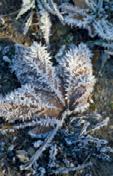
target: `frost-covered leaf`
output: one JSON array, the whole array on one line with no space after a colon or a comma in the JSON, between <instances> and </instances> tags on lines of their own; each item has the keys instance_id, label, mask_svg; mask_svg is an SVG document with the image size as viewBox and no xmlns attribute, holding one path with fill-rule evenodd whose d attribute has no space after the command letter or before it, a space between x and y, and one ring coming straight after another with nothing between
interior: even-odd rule
<instances>
[{"instance_id":1,"label":"frost-covered leaf","mask_svg":"<svg viewBox=\"0 0 113 176\"><path fill-rule=\"evenodd\" d=\"M29 17L27 19L26 23L25 23L23 31L24 35L26 35L27 34L30 27L32 23L33 14L32 11L29 15Z\"/></svg>"},{"instance_id":2,"label":"frost-covered leaf","mask_svg":"<svg viewBox=\"0 0 113 176\"><path fill-rule=\"evenodd\" d=\"M21 9L16 18L18 21L19 17L20 19L22 15L23 15L30 10L34 8L34 6L35 0L23 0L22 8Z\"/></svg>"},{"instance_id":3,"label":"frost-covered leaf","mask_svg":"<svg viewBox=\"0 0 113 176\"><path fill-rule=\"evenodd\" d=\"M60 77L62 78L62 82L64 85L65 99L67 100L68 108L70 108L72 110L79 111L77 112L84 111L85 107L86 109L88 105L88 100L90 96L92 91L93 91L93 87L95 82L94 76L92 74L92 68L91 59L90 59L92 55L90 51L85 44L81 44L77 47L75 47L75 46L71 48L70 49L66 54L59 62L59 67Z\"/></svg>"},{"instance_id":4,"label":"frost-covered leaf","mask_svg":"<svg viewBox=\"0 0 113 176\"><path fill-rule=\"evenodd\" d=\"M19 120L25 120L42 116L42 117L46 115L47 116L56 117L59 112L61 111L60 107L61 106L57 107L57 101L55 97L50 95L49 97L48 95L47 97L47 93L43 91L43 93L41 90L37 91L32 85L27 85L27 84L19 88L13 92L12 92L5 97L1 97L0 104L0 116L6 117L5 118L9 121L18 120L19 117ZM54 101L51 100L54 98ZM49 95L49 92L48 94Z\"/></svg>"},{"instance_id":5,"label":"frost-covered leaf","mask_svg":"<svg viewBox=\"0 0 113 176\"><path fill-rule=\"evenodd\" d=\"M47 45L49 44L49 40L51 32L51 28L52 26L49 14L41 5L40 3L39 7L40 11L39 10L40 20L40 25L39 25L41 30L43 34L43 38L44 38Z\"/></svg>"},{"instance_id":6,"label":"frost-covered leaf","mask_svg":"<svg viewBox=\"0 0 113 176\"><path fill-rule=\"evenodd\" d=\"M60 11L59 8L56 3L52 0L47 0L47 2L43 1L45 0L40 0L40 2L42 5L44 9L45 9L50 13L57 16L62 23L64 22L63 16ZM39 1L37 0L37 4Z\"/></svg>"}]
</instances>

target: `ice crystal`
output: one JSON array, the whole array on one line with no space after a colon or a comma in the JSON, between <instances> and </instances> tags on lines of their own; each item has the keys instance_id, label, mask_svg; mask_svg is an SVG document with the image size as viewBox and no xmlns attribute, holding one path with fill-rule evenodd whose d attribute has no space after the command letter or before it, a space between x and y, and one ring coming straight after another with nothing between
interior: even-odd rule
<instances>
[{"instance_id":1,"label":"ice crystal","mask_svg":"<svg viewBox=\"0 0 113 176\"><path fill-rule=\"evenodd\" d=\"M44 38L47 45L49 44L49 40L51 25L52 25L51 22L49 14L50 12L50 14L58 16L58 17L63 24L63 17L60 12L56 3L53 2L53 0L49 0L48 2L41 0L33 0L29 1L23 0L22 6L19 13L18 14L16 19L18 20L19 19L23 17L23 15L26 15L26 19L24 20L24 24L23 33L26 34L30 30L28 29L32 26L33 16L33 11L35 8L36 15L39 22L39 24L37 24L41 30L43 35L43 39Z\"/></svg>"}]
</instances>

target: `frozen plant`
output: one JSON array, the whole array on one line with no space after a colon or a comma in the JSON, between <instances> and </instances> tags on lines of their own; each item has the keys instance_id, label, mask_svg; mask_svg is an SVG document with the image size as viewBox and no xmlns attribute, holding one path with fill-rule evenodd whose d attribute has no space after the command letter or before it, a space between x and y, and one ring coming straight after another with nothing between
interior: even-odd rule
<instances>
[{"instance_id":1,"label":"frozen plant","mask_svg":"<svg viewBox=\"0 0 113 176\"><path fill-rule=\"evenodd\" d=\"M49 13L53 14L51 15L56 15L62 22L63 24L63 17L59 11L58 6L53 1L53 0L46 1L44 0L23 0L22 6L19 13L18 14L16 19L18 20L24 16L22 15L26 15L26 17L24 21L24 26L23 31L24 35L25 33L26 35L29 30L29 29L32 25L33 21L33 15L35 10L35 13L39 22L38 21L37 25L41 31L43 35L43 39L44 38L47 45L49 44L49 39L51 32L51 22Z\"/></svg>"},{"instance_id":2,"label":"frozen plant","mask_svg":"<svg viewBox=\"0 0 113 176\"><path fill-rule=\"evenodd\" d=\"M19 20L21 19L21 22L24 21L24 23L23 32L25 36L28 33L29 29L32 25L37 25L40 30L42 33L44 38L47 45L49 44L49 38L51 34L51 26L55 24L51 24L51 15L55 16L60 20L61 24L66 25L66 24L71 26L72 27L77 27L85 29L87 29L89 33L89 35L93 37L97 35L106 41L113 41L113 35L112 31L113 31L112 15L111 15L113 11L113 3L109 1L101 0L83 0L80 2L84 2L85 6L85 8L84 8L80 5L79 1L73 0L75 2L74 6L73 4L68 2L69 1L58 1L58 2L54 0L23 0L22 2L22 6L18 14L16 19ZM34 15L35 13L35 18L37 18L37 23L33 24ZM37 38L37 32L33 33ZM2 14L1 17L2 19Z\"/></svg>"},{"instance_id":3,"label":"frozen plant","mask_svg":"<svg viewBox=\"0 0 113 176\"><path fill-rule=\"evenodd\" d=\"M99 129L100 130L105 127L108 127L109 123L109 119L108 117L104 120L102 120L102 117L98 114L93 113L95 114L86 114L85 116L81 117L73 117L69 123L68 128L64 130L64 129L60 130L60 135L59 133L58 139L54 140L54 143L56 142L56 148L49 160L50 161L55 158L54 163L55 161L55 166L48 165L48 171L51 167L51 172L55 174L55 175L60 174L68 174L72 173L76 174L80 171L84 171L84 175L87 173L93 175L92 171L93 165L93 160L91 159L96 159L105 161L112 161L112 158L110 157L110 153L113 153L113 149L109 147L108 146L108 141L94 137L96 133ZM62 138L60 142L58 141L59 137L62 133ZM60 159L58 160L57 158L59 154L60 152ZM51 145L54 147L54 144L52 144Z\"/></svg>"},{"instance_id":4,"label":"frozen plant","mask_svg":"<svg viewBox=\"0 0 113 176\"><path fill-rule=\"evenodd\" d=\"M89 174L93 176L93 172L95 165L95 161L102 161L111 163L112 159L110 155L111 154L113 153L113 149L112 148L108 146L108 142L107 140L96 137L95 134L100 134L97 132L101 132L102 129L105 130L108 128L109 124L109 119L107 116L104 120L103 118L100 114L94 113L90 113L92 114L87 114L83 116L72 116L70 120L69 118L67 122L67 126L65 123L65 128L60 129L56 136L56 137L48 147L48 152L44 155L46 156L42 156L41 161L37 162L37 165L34 167L32 167L35 172L40 175L40 169L41 167L45 171L44 176L48 174L60 175L71 174L71 173L76 174L84 175ZM40 144L43 142L39 139L38 143L33 147L35 147L39 148ZM46 158L47 156L48 160L44 164L44 158Z\"/></svg>"},{"instance_id":5,"label":"frozen plant","mask_svg":"<svg viewBox=\"0 0 113 176\"><path fill-rule=\"evenodd\" d=\"M61 4L62 13L64 18L65 23L73 27L77 27L81 28L86 29L89 31L90 36L93 36L98 35L99 37L108 41L113 41L113 26L112 22L110 22L109 18L110 16L107 11L106 9L107 3L105 4L104 0L91 0L93 1L88 0L84 0L86 4L86 8L82 8L79 6L73 5L70 3L65 3ZM109 2L108 3L109 5Z\"/></svg>"},{"instance_id":6,"label":"frozen plant","mask_svg":"<svg viewBox=\"0 0 113 176\"><path fill-rule=\"evenodd\" d=\"M21 84L21 88L19 88L8 94L4 98L1 94L0 101L0 116L4 117L8 121L12 123L16 120L21 121L25 121L19 127L14 125L14 129L19 129L24 128L27 126L38 126L37 133L41 134L39 133L50 131L47 137L44 142L37 151L35 155L31 159L30 166L41 156L42 152L46 149L53 138L61 127L66 117L67 116L73 113L77 113L84 112L88 108L95 82L92 69L91 58L92 54L85 44L82 43L77 46L73 45L66 53L63 57L60 58L57 66L53 66L51 61L51 57L47 51L46 47L35 42L29 47L25 47L21 45L15 45L16 51L15 58L12 58L10 67L12 72L15 72L16 75Z\"/></svg>"}]
</instances>

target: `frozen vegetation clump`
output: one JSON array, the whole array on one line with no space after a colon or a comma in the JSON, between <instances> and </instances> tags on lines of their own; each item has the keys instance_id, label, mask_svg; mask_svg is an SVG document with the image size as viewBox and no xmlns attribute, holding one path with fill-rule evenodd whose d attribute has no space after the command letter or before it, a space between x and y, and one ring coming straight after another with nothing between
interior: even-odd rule
<instances>
[{"instance_id":1,"label":"frozen vegetation clump","mask_svg":"<svg viewBox=\"0 0 113 176\"><path fill-rule=\"evenodd\" d=\"M74 113L81 112L88 108L91 94L95 83L95 79L92 72L92 66L90 56L91 58L91 53L87 46L83 43L78 46L74 46L67 51L64 57L59 60L57 67L53 66L51 61L51 57L44 46L35 42L31 47L27 48L21 45L15 45L16 51L15 57L12 60L10 66L12 72L15 72L16 75L21 84L21 88L15 90L9 94L4 97L1 96L0 103L0 115L10 122L14 122L16 120L23 120L21 121L31 120L31 124L28 123L28 126L34 124L32 125L46 126L50 126L54 128L54 129L47 138L45 143L32 159L32 164L39 158L41 154L45 149L57 132L62 125L67 115ZM24 124L23 125L18 128L23 128ZM56 121L56 128L54 126ZM40 133L40 127L39 130Z\"/></svg>"},{"instance_id":2,"label":"frozen vegetation clump","mask_svg":"<svg viewBox=\"0 0 113 176\"><path fill-rule=\"evenodd\" d=\"M94 1L86 0L82 0L85 5L84 9L79 2L75 0L75 4L70 3L67 1L59 1L58 5L57 3L56 3L52 0L43 1L43 0L36 1L36 0L29 1L23 0L23 3L22 8L19 13L17 17L17 19L21 18L24 14L30 10L31 11L28 16L27 19L25 26L29 27L31 23L30 24L32 14L32 10L35 9L37 12L37 16L41 15L41 19L45 19L45 23L40 23L40 27L42 28L42 32L50 28L49 15L48 13L57 16L61 23L69 25L72 27L77 27L85 29L89 30L88 31L90 36L95 37L93 36L97 35L101 38L107 41L113 41L113 32L112 34L113 28L112 19L110 18L110 14L113 10L112 9L113 5L112 2L108 2L104 0L92 0ZM44 35L47 33L45 31ZM48 36L44 37L47 38L47 37Z\"/></svg>"},{"instance_id":3,"label":"frozen vegetation clump","mask_svg":"<svg viewBox=\"0 0 113 176\"><path fill-rule=\"evenodd\" d=\"M3 62L8 66L11 73L17 78L18 86L11 91L5 94L0 94L0 135L6 136L13 133L13 140L10 141L11 145L8 149L8 151L13 151L15 155L12 161L20 160L19 166L20 172L24 172L35 176L73 174L77 174L83 176L93 176L93 172L94 160L104 160L109 162L112 161L111 153L113 152L112 148L108 146L108 141L101 138L98 134L100 131L109 126L109 118L104 118L96 112L86 112L93 101L92 96L96 80L93 72L92 57L94 60L95 52L88 47L88 40L86 43L77 41L67 45L64 42L62 46L54 48L55 42L51 44L50 35L52 37L55 19L60 25L67 26L69 30L71 25L75 30L79 28L81 33L80 39L83 31L87 31L88 38L93 40L93 45L103 47L103 59L112 56L113 42L113 26L109 11L109 9L111 13L113 5L111 2L103 0L83 0L79 1L75 0L71 1L67 0L23 0L21 8L15 18L17 21L22 22L23 27L22 36L27 36L31 29L36 17L37 21L36 25L39 27L39 31L34 33L35 40L32 39L28 46L16 43L13 43L13 51L10 56L6 53L10 52L10 47L0 48L0 56ZM14 144L18 137L18 134L21 135L20 131L23 131L26 141L24 145L25 148L18 147L18 144ZM4 22L4 15L0 17L0 24L6 23ZM31 146L32 154L29 154L29 146ZM84 5L80 3L84 1Z\"/></svg>"},{"instance_id":4,"label":"frozen vegetation clump","mask_svg":"<svg viewBox=\"0 0 113 176\"><path fill-rule=\"evenodd\" d=\"M91 100L91 94L94 88L95 80L93 73L91 61L92 54L86 45L82 43L77 46L73 45L66 51L64 56L61 55L61 51L56 55L57 65L53 67L52 59L45 46L41 44L34 42L29 48L22 45L15 44L15 54L8 63L12 72L16 74L17 78L21 85L21 87L16 89L10 93L5 95L4 98L1 94L0 103L0 116L4 118L10 124L10 128L5 127L0 130L3 135L7 134L9 132L14 132L17 130L22 130L30 127L29 134L33 139L37 138L34 143L34 147L37 150L28 162L20 167L21 170L33 168L33 172L40 173L39 175L43 175L47 173L61 174L80 171L92 167L91 158L92 157L103 159L110 160L109 154L113 150L109 147L107 147L107 141L93 137L95 131L108 125L109 118L107 118L101 122L100 119L96 119L96 123L90 127L90 123L87 118L80 117L76 114L82 113L88 108ZM43 153L45 150L49 152L48 161L43 167L43 162L41 162L39 158L43 158ZM63 162L63 167L61 167L61 162ZM69 160L71 156L72 161ZM71 117L75 114L74 118ZM69 150L69 157L68 154L68 148ZM63 124L65 128L62 128Z\"/></svg>"},{"instance_id":5,"label":"frozen vegetation clump","mask_svg":"<svg viewBox=\"0 0 113 176\"><path fill-rule=\"evenodd\" d=\"M110 23L109 16L106 11L108 9L106 9L107 7L103 0L99 0L95 1L86 0L85 2L87 8L83 9L78 6L73 6L75 5L65 3L61 5L62 10L64 14L64 19L65 23L73 27L75 26L76 27L83 28L88 30L90 35L93 36L97 35L101 38L108 41L113 41L113 35L112 30L113 32L113 25L111 21Z\"/></svg>"}]
</instances>

